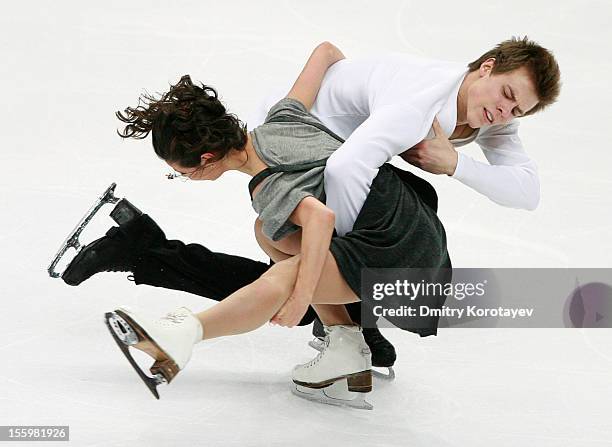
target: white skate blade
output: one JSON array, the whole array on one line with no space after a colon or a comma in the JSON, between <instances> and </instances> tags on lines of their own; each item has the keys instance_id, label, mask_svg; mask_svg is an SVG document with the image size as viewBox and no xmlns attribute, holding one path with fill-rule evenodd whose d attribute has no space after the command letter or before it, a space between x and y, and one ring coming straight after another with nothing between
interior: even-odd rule
<instances>
[{"instance_id":1,"label":"white skate blade","mask_svg":"<svg viewBox=\"0 0 612 447\"><path fill-rule=\"evenodd\" d=\"M389 371L387 373L377 370L376 367L372 367L372 376L384 381L391 381L395 380L395 372L393 368L394 367L387 367L385 368Z\"/></svg>"},{"instance_id":2,"label":"white skate blade","mask_svg":"<svg viewBox=\"0 0 612 447\"><path fill-rule=\"evenodd\" d=\"M382 368L386 368L388 372L381 371L376 369L376 367L372 367L372 376L384 381L391 381L395 380L395 373L393 367L380 367ZM325 343L323 339L316 337L314 339L308 342L308 346L320 352L322 351Z\"/></svg>"},{"instance_id":3,"label":"white skate blade","mask_svg":"<svg viewBox=\"0 0 612 447\"><path fill-rule=\"evenodd\" d=\"M352 392L348 391L348 384L346 379L336 382L328 387L317 389L305 387L300 385L292 384L291 389L292 393L297 396L311 401L338 406L342 406L359 409L372 410L373 406L365 400L365 393Z\"/></svg>"}]
</instances>

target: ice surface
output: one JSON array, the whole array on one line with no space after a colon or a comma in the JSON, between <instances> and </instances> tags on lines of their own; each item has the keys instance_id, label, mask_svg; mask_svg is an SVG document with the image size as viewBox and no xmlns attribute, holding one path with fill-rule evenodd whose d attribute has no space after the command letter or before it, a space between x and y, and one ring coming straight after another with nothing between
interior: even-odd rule
<instances>
[{"instance_id":1,"label":"ice surface","mask_svg":"<svg viewBox=\"0 0 612 447\"><path fill-rule=\"evenodd\" d=\"M608 123L612 122L612 94L609 79L612 6L605 1L513 2L314 1L150 2L135 0L99 2L10 2L0 17L1 136L0 223L0 425L71 425L71 446L279 445L428 446L612 446L612 342L610 330L505 330L445 329L435 338L422 339L393 329L384 332L398 349L397 380L391 384L378 381L368 399L376 407L372 413L318 405L291 396L288 381L291 367L317 354L306 346L310 328L288 329L265 327L253 333L198 345L192 362L170 387L161 387L162 400L155 402L115 347L102 322L103 313L121 304L147 307L161 313L183 304L197 310L212 304L207 299L132 284L121 274L100 275L77 289L47 277L46 268L64 237L94 200L113 180L118 183L117 192L153 216L170 237L203 243L216 250L265 260L252 235L252 219L244 175L229 175L214 184L170 182L162 177L167 170L154 155L149 141L120 141L114 112L134 104L142 91L161 91L184 74L217 87L232 111L246 118L267 92L294 79L313 47L325 39L336 43L348 57L386 51L400 51L467 62L510 35L526 34L555 51L561 65L564 87L559 103L545 113L523 120L520 137L540 168L543 201L536 212L503 209L449 178L426 176L437 188L454 264L466 267L610 267L612 263L612 179ZM81 240L92 240L112 223L108 217L91 226ZM466 147L465 152L482 159L478 147Z\"/></svg>"}]
</instances>

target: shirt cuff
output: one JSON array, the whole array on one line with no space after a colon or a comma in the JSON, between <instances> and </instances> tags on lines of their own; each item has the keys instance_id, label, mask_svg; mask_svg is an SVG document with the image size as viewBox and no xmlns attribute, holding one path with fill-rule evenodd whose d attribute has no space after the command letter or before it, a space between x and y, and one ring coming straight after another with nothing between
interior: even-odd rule
<instances>
[{"instance_id":1,"label":"shirt cuff","mask_svg":"<svg viewBox=\"0 0 612 447\"><path fill-rule=\"evenodd\" d=\"M469 165L470 160L468 156L458 151L457 165L456 166L455 171L451 177L461 181L465 179L468 175Z\"/></svg>"}]
</instances>

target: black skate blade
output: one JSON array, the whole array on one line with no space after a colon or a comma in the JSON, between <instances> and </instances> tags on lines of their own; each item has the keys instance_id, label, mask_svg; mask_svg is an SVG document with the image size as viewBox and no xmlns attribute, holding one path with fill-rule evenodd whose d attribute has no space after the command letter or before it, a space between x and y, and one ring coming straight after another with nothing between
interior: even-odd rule
<instances>
[{"instance_id":1,"label":"black skate blade","mask_svg":"<svg viewBox=\"0 0 612 447\"><path fill-rule=\"evenodd\" d=\"M115 333L108 320L114 315L110 312L105 313L105 323L111 335L122 352L138 375L157 400L161 399L157 390L157 384L155 380L147 375L143 371L132 357L128 347L125 345Z\"/></svg>"}]
</instances>

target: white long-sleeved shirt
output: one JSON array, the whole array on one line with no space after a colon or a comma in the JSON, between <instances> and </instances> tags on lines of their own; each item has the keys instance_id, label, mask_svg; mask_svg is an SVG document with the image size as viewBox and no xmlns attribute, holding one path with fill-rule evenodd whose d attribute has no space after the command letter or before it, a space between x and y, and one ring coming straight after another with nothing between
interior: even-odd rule
<instances>
[{"instance_id":1,"label":"white long-sleeved shirt","mask_svg":"<svg viewBox=\"0 0 612 447\"><path fill-rule=\"evenodd\" d=\"M432 123L435 116L444 130L450 136L456 127L458 90L468 70L461 64L421 58L405 54L391 54L362 59L345 59L334 64L327 72L311 112L333 131L347 141L328 159L325 174L326 204L335 212L337 233L342 235L351 230L381 165L423 140L433 136ZM475 141L481 148L490 164L479 162L459 152L458 163L453 177L499 204L513 208L534 209L539 201L539 182L536 165L525 152L518 136L518 123L516 119L504 125L485 126L467 139L449 140L457 147ZM258 115L248 124L251 128L264 122L266 111L287 93L289 89L283 89L265 100Z\"/></svg>"}]
</instances>

